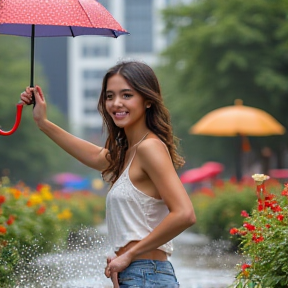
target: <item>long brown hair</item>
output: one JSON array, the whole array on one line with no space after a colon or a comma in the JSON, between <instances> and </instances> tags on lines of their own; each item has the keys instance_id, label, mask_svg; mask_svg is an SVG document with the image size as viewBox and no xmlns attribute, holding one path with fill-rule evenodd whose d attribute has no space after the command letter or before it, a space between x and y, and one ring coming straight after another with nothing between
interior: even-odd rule
<instances>
[{"instance_id":1,"label":"long brown hair","mask_svg":"<svg viewBox=\"0 0 288 288\"><path fill-rule=\"evenodd\" d=\"M106 157L110 164L108 168L102 172L103 178L108 181L114 183L119 176L120 172L123 168L126 151L128 147L127 140L124 129L116 126L113 120L106 110L106 92L108 79L116 74L123 76L129 85L143 97L151 103L151 107L146 110L146 124L149 130L156 134L167 146L172 159L173 164L176 169L183 166L185 162L183 158L177 153L178 138L173 135L169 112L164 104L159 83L153 70L147 65L141 62L133 61L124 61L109 69L103 79L102 88L98 105L98 109L103 118L103 128L107 133L108 135L105 146L109 151Z\"/></svg>"}]
</instances>

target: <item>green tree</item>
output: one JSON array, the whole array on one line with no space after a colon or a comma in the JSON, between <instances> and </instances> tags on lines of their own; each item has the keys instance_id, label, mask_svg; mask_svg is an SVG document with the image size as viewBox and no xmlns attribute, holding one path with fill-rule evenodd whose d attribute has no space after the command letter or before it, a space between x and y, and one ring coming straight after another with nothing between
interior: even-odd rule
<instances>
[{"instance_id":1,"label":"green tree","mask_svg":"<svg viewBox=\"0 0 288 288\"><path fill-rule=\"evenodd\" d=\"M50 174L67 169L70 159L66 154L62 151L36 127L31 114L32 106L25 106L23 110L21 123L17 131L12 136L0 136L0 175L8 173L12 181L17 181L21 180L30 184L35 184L46 179ZM5 131L11 129L14 125L16 110L16 104L19 100L20 94L30 82L30 51L29 40L21 37L9 36L0 36L0 89L1 93L0 98L0 121L1 129ZM56 108L49 104L48 117L63 126L67 126L65 120ZM40 66L36 65L36 73L37 77L36 82L45 88L47 85ZM49 96L47 100L49 103Z\"/></svg>"},{"instance_id":2,"label":"green tree","mask_svg":"<svg viewBox=\"0 0 288 288\"><path fill-rule=\"evenodd\" d=\"M173 40L171 44L163 53L163 63L157 70L172 117L176 132L183 140L183 148L188 161L197 165L207 160L217 160L231 166L231 159L234 155L233 139L221 137L197 136L188 135L188 129L207 113L214 109L224 106L233 105L235 99L242 99L245 105L257 107L268 112L288 129L288 122L287 112L288 104L288 83L287 79L288 69L288 2L284 0L256 0L252 1L234 0L198 0L185 5L174 6L163 11L164 19L166 23L166 32ZM288 139L288 135L268 137L252 138L252 144L257 148L268 146L277 151L285 147Z\"/></svg>"}]
</instances>

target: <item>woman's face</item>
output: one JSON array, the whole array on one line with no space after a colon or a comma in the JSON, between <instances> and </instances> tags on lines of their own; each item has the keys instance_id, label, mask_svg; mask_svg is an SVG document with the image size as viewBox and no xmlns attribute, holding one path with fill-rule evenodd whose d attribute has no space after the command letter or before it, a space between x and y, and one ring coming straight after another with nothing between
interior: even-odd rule
<instances>
[{"instance_id":1,"label":"woman's face","mask_svg":"<svg viewBox=\"0 0 288 288\"><path fill-rule=\"evenodd\" d=\"M119 74L116 74L109 78L107 82L106 97L105 106L107 111L112 118L116 126L121 128L136 127L144 121L146 116L145 111L148 105L146 100L128 84L124 77Z\"/></svg>"}]
</instances>

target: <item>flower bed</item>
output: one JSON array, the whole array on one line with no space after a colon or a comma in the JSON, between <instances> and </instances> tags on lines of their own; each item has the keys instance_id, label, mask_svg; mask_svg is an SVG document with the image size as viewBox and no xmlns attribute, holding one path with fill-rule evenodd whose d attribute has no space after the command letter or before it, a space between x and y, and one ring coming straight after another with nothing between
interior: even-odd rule
<instances>
[{"instance_id":1,"label":"flower bed","mask_svg":"<svg viewBox=\"0 0 288 288\"><path fill-rule=\"evenodd\" d=\"M94 227L103 221L105 210L105 198L86 191L69 194L53 191L49 185L41 184L34 190L28 187L23 183L19 183L14 186L10 186L8 178L3 177L0 183L0 282L3 287L13 282L13 273L20 260L28 261L37 255L49 252L58 244L64 247L68 237L68 234L71 230L76 231L82 227Z\"/></svg>"},{"instance_id":2,"label":"flower bed","mask_svg":"<svg viewBox=\"0 0 288 288\"><path fill-rule=\"evenodd\" d=\"M236 277L236 280L231 287L239 288L246 287L260 287L281 288L288 287L288 186L286 183L282 188L269 185L269 180L265 182L269 177L261 174L257 174L253 177L257 186L256 191L257 199L256 206L252 213L242 212L244 218L243 225L239 228L232 228L229 232L233 235L237 235L241 240L241 248L240 250L243 255L246 262L242 263L238 265L239 273Z\"/></svg>"},{"instance_id":3,"label":"flower bed","mask_svg":"<svg viewBox=\"0 0 288 288\"><path fill-rule=\"evenodd\" d=\"M238 245L239 241L236 239L231 239L229 232L231 228L242 224L241 210L245 209L250 212L253 208L255 200L255 195L253 183L245 182L239 184L233 181L219 181L209 188L203 188L198 191L193 192L190 197L194 206L197 219L196 225L190 229L194 232L203 234L207 236L212 240L220 240L218 239L227 240L233 242L232 248Z\"/></svg>"}]
</instances>

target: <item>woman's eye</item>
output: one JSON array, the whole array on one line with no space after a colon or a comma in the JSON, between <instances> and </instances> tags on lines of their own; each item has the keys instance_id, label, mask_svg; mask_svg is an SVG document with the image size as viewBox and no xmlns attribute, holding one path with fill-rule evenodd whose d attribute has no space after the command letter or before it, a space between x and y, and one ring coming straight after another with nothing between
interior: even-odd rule
<instances>
[{"instance_id":1,"label":"woman's eye","mask_svg":"<svg viewBox=\"0 0 288 288\"><path fill-rule=\"evenodd\" d=\"M106 98L107 100L111 100L113 96L111 95L113 94L106 94Z\"/></svg>"},{"instance_id":2,"label":"woman's eye","mask_svg":"<svg viewBox=\"0 0 288 288\"><path fill-rule=\"evenodd\" d=\"M129 94L124 94L123 97L125 99L131 98L133 95Z\"/></svg>"}]
</instances>

